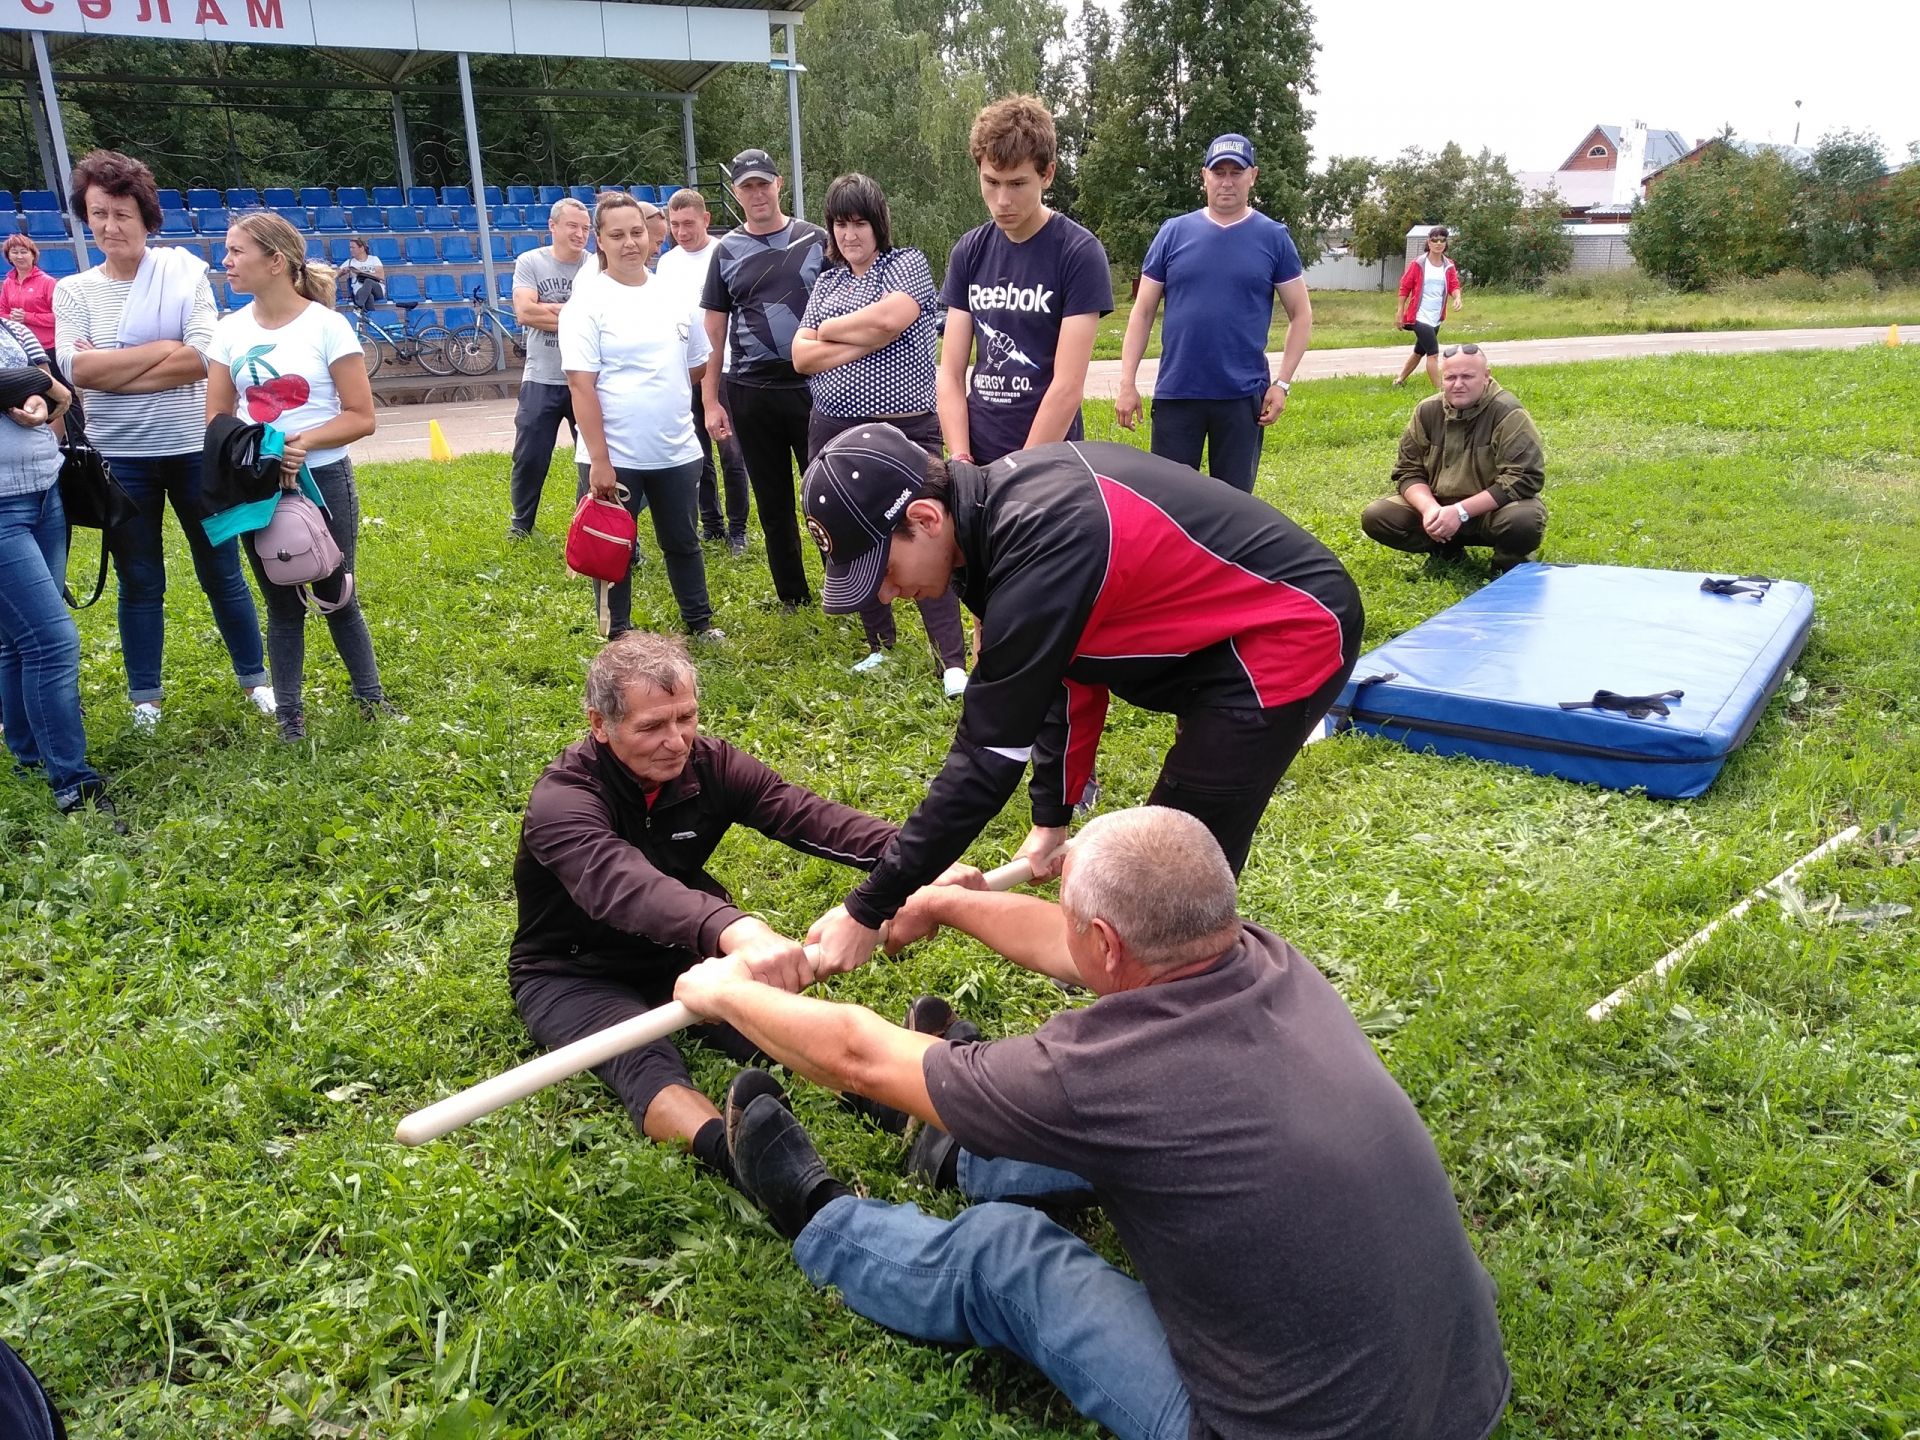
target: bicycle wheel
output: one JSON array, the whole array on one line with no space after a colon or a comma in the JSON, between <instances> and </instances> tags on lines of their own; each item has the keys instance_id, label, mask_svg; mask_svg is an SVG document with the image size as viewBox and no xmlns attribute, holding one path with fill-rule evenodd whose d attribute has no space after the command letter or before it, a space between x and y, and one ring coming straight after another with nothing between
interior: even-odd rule
<instances>
[{"instance_id":1,"label":"bicycle wheel","mask_svg":"<svg viewBox=\"0 0 1920 1440\"><path fill-rule=\"evenodd\" d=\"M431 324L422 327L414 333L418 362L427 373L437 376L447 376L454 373L454 366L447 350L452 341L452 333L445 325Z\"/></svg>"},{"instance_id":2,"label":"bicycle wheel","mask_svg":"<svg viewBox=\"0 0 1920 1440\"><path fill-rule=\"evenodd\" d=\"M383 353L378 335L356 328L369 379L375 377L380 370L383 362Z\"/></svg>"},{"instance_id":3,"label":"bicycle wheel","mask_svg":"<svg viewBox=\"0 0 1920 1440\"><path fill-rule=\"evenodd\" d=\"M477 325L461 326L453 331L445 352L454 369L465 375L478 376L492 372L497 365L496 343L494 335Z\"/></svg>"}]
</instances>

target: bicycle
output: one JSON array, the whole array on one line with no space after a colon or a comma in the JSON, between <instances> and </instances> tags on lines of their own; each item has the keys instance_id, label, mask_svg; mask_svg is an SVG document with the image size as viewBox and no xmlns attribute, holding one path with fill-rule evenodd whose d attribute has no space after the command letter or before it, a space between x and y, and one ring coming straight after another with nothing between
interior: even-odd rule
<instances>
[{"instance_id":1,"label":"bicycle","mask_svg":"<svg viewBox=\"0 0 1920 1440\"><path fill-rule=\"evenodd\" d=\"M502 358L502 343L510 343L516 355L524 362L528 352L524 333L506 323L512 312L504 307L487 304L483 287L475 287L471 296L477 307L477 322L451 331L446 353L450 364L462 374L473 376L485 375L498 369Z\"/></svg>"},{"instance_id":2,"label":"bicycle","mask_svg":"<svg viewBox=\"0 0 1920 1440\"><path fill-rule=\"evenodd\" d=\"M394 330L376 320L368 310L349 306L350 323L360 341L369 379L378 374L384 359L383 345L392 350L398 364L418 363L429 375L448 376L455 372L448 355L452 335L444 325L431 323L414 330ZM397 309L404 312L413 310L418 302L395 302Z\"/></svg>"}]
</instances>

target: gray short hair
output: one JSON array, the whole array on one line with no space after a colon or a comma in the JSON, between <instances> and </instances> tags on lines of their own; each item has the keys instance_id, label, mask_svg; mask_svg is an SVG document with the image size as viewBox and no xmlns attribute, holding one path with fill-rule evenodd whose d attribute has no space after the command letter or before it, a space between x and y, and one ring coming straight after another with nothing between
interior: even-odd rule
<instances>
[{"instance_id":1,"label":"gray short hair","mask_svg":"<svg viewBox=\"0 0 1920 1440\"><path fill-rule=\"evenodd\" d=\"M666 205L667 211L695 209L705 212L709 209L703 196L696 188L684 187L675 191L669 198Z\"/></svg>"},{"instance_id":2,"label":"gray short hair","mask_svg":"<svg viewBox=\"0 0 1920 1440\"><path fill-rule=\"evenodd\" d=\"M681 637L630 630L611 641L595 656L588 668L583 706L610 722L618 722L626 714L628 689L636 683L647 685L665 695L684 688L697 688L697 673Z\"/></svg>"},{"instance_id":3,"label":"gray short hair","mask_svg":"<svg viewBox=\"0 0 1920 1440\"><path fill-rule=\"evenodd\" d=\"M1143 806L1096 817L1075 837L1060 902L1075 929L1082 932L1096 919L1106 920L1140 963L1151 969L1173 968L1220 953L1223 933L1238 923L1235 876L1217 840L1196 817L1164 807Z\"/></svg>"},{"instance_id":4,"label":"gray short hair","mask_svg":"<svg viewBox=\"0 0 1920 1440\"><path fill-rule=\"evenodd\" d=\"M568 196L554 202L549 211L549 221L550 225L569 209L576 209L591 220L591 212L586 204L574 197Z\"/></svg>"}]
</instances>

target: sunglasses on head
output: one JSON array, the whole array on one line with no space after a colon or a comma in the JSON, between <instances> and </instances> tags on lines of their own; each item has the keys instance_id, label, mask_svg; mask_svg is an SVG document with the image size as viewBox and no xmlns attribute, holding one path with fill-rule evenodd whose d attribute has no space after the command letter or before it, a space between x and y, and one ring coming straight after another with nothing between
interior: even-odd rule
<instances>
[{"instance_id":1,"label":"sunglasses on head","mask_svg":"<svg viewBox=\"0 0 1920 1440\"><path fill-rule=\"evenodd\" d=\"M1459 354L1476 355L1481 353L1480 347L1473 343L1467 343L1462 345L1447 347L1441 351L1442 358L1451 358Z\"/></svg>"}]
</instances>

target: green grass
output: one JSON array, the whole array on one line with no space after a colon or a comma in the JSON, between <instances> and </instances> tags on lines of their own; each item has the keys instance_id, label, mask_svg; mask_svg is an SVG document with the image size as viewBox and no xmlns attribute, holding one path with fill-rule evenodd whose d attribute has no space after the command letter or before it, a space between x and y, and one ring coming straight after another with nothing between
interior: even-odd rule
<instances>
[{"instance_id":1,"label":"green grass","mask_svg":"<svg viewBox=\"0 0 1920 1440\"><path fill-rule=\"evenodd\" d=\"M386 677L412 724L363 725L319 626L310 653L312 742L283 750L230 684L176 535L165 728L150 741L127 730L110 604L82 617L94 757L116 774L131 837L52 817L44 786L0 783L0 969L12 1020L0 1075L0 1330L32 1360L88 1437L861 1437L1090 1436L1044 1382L1007 1359L895 1339L808 1288L765 1223L683 1157L642 1143L597 1083L573 1081L417 1152L389 1143L400 1114L530 1054L504 985L517 819L534 776L581 727L576 695L590 639L583 583L564 578L554 537L504 544L505 457L366 468L362 585ZM1333 974L1434 1132L1474 1240L1496 1280L1516 1389L1503 1436L1899 1437L1920 1428L1920 922L1826 927L1763 905L1700 952L1677 985L1591 1027L1582 1009L1844 824L1920 813L1920 352L1876 350L1529 368L1521 389L1549 444L1550 557L1794 576L1813 585L1820 608L1794 699L1780 696L1706 798L1667 804L1347 737L1305 752L1270 808L1244 882L1244 911L1292 938ZM848 625L778 614L757 548L749 561L712 563L720 620L737 638L704 666L706 723L829 794L903 818L951 735L930 668L847 674L860 646ZM1260 490L1335 546L1360 580L1375 644L1455 601L1467 586L1362 541L1356 512L1380 490L1406 403L1377 380L1322 383L1275 428ZM920 989L954 992L991 1034L1030 1028L1059 995L946 937L833 986L893 1014ZM845 873L739 834L716 865L756 909L796 930L841 893ZM883 1196L919 1195L898 1175L903 1150L802 1085L795 1100L833 1165ZM1920 863L1863 845L1813 869L1805 893L1920 906ZM1168 720L1118 707L1101 762L1110 806L1140 800L1168 737ZM973 852L991 862L1025 830L1016 804ZM657 563L639 584L641 614L672 613ZM717 1095L727 1068L700 1053L695 1077Z\"/></svg>"},{"instance_id":2,"label":"green grass","mask_svg":"<svg viewBox=\"0 0 1920 1440\"><path fill-rule=\"evenodd\" d=\"M1920 323L1920 284L1877 289L1869 278L1855 274L1824 282L1804 275L1784 275L1701 293L1676 292L1627 272L1617 275L1566 278L1539 292L1468 290L1464 309L1449 316L1443 332L1449 342L1548 338L1585 335L1848 326ZM1397 298L1393 293L1325 290L1313 292L1314 323L1310 348L1405 347L1411 339L1397 328ZM1096 359L1119 359L1131 305L1126 277L1116 277L1117 310L1101 322L1093 353ZM1285 343L1284 316L1277 309L1267 348L1279 351ZM1160 326L1156 320L1146 355L1160 355Z\"/></svg>"}]
</instances>

